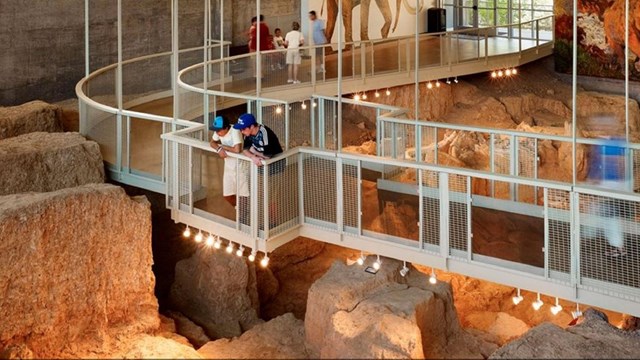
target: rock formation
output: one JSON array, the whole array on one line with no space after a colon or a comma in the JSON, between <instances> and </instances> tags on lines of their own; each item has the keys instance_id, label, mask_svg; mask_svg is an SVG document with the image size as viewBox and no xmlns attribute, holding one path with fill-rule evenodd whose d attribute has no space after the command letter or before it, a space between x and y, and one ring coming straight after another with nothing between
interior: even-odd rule
<instances>
[{"instance_id":1,"label":"rock formation","mask_svg":"<svg viewBox=\"0 0 640 360\"><path fill-rule=\"evenodd\" d=\"M222 339L210 342L200 348L198 352L203 358L212 359L228 359L232 358L239 359L303 359L308 358L304 335L304 326L302 321L295 318L293 314L289 313L273 319L265 323L257 325L237 338L231 339Z\"/></svg>"},{"instance_id":2,"label":"rock formation","mask_svg":"<svg viewBox=\"0 0 640 360\"><path fill-rule=\"evenodd\" d=\"M151 228L149 204L144 198L129 198L121 188L105 184L92 184L46 193L32 193L0 196L0 248L0 287L2 291L0 304L0 350L25 345L36 357L83 356L97 356L111 340L125 338L129 335L155 331L159 324L157 302L154 296L154 279L151 269Z\"/></svg>"},{"instance_id":3,"label":"rock formation","mask_svg":"<svg viewBox=\"0 0 640 360\"><path fill-rule=\"evenodd\" d=\"M258 315L259 307L254 266L244 258L231 256L222 250L216 250L206 247L201 247L189 258L178 262L175 271L175 280L170 293L170 300L172 307L178 310L204 329L208 337L212 339L237 336L259 322Z\"/></svg>"},{"instance_id":4,"label":"rock formation","mask_svg":"<svg viewBox=\"0 0 640 360\"><path fill-rule=\"evenodd\" d=\"M584 319L580 324L564 329L550 323L544 323L532 329L523 336L499 349L491 355L491 359L542 358L568 359L573 358L631 358L635 359L640 358L640 331L626 331L618 329L609 324L607 316L593 309L587 309L584 314Z\"/></svg>"},{"instance_id":5,"label":"rock formation","mask_svg":"<svg viewBox=\"0 0 640 360\"><path fill-rule=\"evenodd\" d=\"M461 329L454 309L450 285L442 282L435 285L429 285L427 277L414 269L405 277L399 276L400 262L384 258L382 269L375 275L364 272L363 268L355 265L351 267L338 262L310 288L305 321L305 333L311 356L325 358L378 358L487 357L496 346L477 339Z\"/></svg>"},{"instance_id":6,"label":"rock formation","mask_svg":"<svg viewBox=\"0 0 640 360\"><path fill-rule=\"evenodd\" d=\"M33 132L59 132L63 130L62 124L60 120L60 116L61 112L58 106L48 104L41 101L33 101L19 106L9 107L0 107L0 140L16 136Z\"/></svg>"},{"instance_id":7,"label":"rock formation","mask_svg":"<svg viewBox=\"0 0 640 360\"><path fill-rule=\"evenodd\" d=\"M50 133L36 132L0 140L0 164L6 164L0 167L0 195L28 192L45 192L68 188L90 183L104 183L104 167L98 144L87 140L78 133Z\"/></svg>"}]
</instances>

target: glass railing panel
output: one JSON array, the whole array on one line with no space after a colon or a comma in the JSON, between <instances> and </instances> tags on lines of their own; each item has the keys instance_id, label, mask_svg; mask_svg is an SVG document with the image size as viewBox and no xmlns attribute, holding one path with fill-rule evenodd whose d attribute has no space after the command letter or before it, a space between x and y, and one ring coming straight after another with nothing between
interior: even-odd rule
<instances>
[{"instance_id":1,"label":"glass railing panel","mask_svg":"<svg viewBox=\"0 0 640 360\"><path fill-rule=\"evenodd\" d=\"M116 108L118 107L118 104L116 96L116 67L114 66L91 77L85 84L84 92L87 97L101 104Z\"/></svg>"},{"instance_id":2,"label":"glass railing panel","mask_svg":"<svg viewBox=\"0 0 640 360\"><path fill-rule=\"evenodd\" d=\"M100 150L104 161L112 165L116 165L117 159L117 143L118 139L117 126L117 115L109 113L87 106L85 123L86 121L85 136L90 140L96 141L100 146Z\"/></svg>"},{"instance_id":3,"label":"glass railing panel","mask_svg":"<svg viewBox=\"0 0 640 360\"><path fill-rule=\"evenodd\" d=\"M122 89L123 97L123 104L124 108L138 107L137 111L153 114L167 116L172 116L171 110L167 111L166 105L171 104L170 100L165 101L162 106L146 104L154 100L161 98L168 98L172 95L171 91L172 87L171 74L171 55L164 55L166 56L153 57L126 63L122 65L123 77Z\"/></svg>"},{"instance_id":4,"label":"glass railing panel","mask_svg":"<svg viewBox=\"0 0 640 360\"><path fill-rule=\"evenodd\" d=\"M164 133L165 127L164 123L157 121L135 118L130 118L128 132L124 132L128 135L128 155L129 162L123 167L129 167L130 172L135 174L144 176L149 175L154 178L158 179L162 176L163 148L163 142L160 136Z\"/></svg>"}]
</instances>

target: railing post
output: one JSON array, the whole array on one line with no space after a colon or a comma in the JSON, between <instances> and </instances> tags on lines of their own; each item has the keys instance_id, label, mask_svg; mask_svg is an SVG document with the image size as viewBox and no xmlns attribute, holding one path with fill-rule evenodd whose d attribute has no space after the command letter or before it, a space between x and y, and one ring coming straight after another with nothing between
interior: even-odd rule
<instances>
[{"instance_id":1,"label":"railing post","mask_svg":"<svg viewBox=\"0 0 640 360\"><path fill-rule=\"evenodd\" d=\"M258 180L258 168L254 163L250 162L250 203L250 220L251 234L254 239L257 239L259 235L259 228L258 209L259 205Z\"/></svg>"},{"instance_id":2,"label":"railing post","mask_svg":"<svg viewBox=\"0 0 640 360\"><path fill-rule=\"evenodd\" d=\"M263 175L263 236L266 241L269 237L270 219L269 206L270 208L269 200L270 196L269 189L269 167L272 165L266 164L262 165Z\"/></svg>"},{"instance_id":3,"label":"railing post","mask_svg":"<svg viewBox=\"0 0 640 360\"><path fill-rule=\"evenodd\" d=\"M130 116L126 116L126 144L124 152L126 154L125 158L126 158L127 169L126 173L131 173L131 133L132 135L131 126L131 118Z\"/></svg>"},{"instance_id":4,"label":"railing post","mask_svg":"<svg viewBox=\"0 0 640 360\"><path fill-rule=\"evenodd\" d=\"M362 209L362 161L358 159L357 164L357 217L357 232L358 236L362 236L362 218L363 214Z\"/></svg>"},{"instance_id":5,"label":"railing post","mask_svg":"<svg viewBox=\"0 0 640 360\"><path fill-rule=\"evenodd\" d=\"M336 218L337 230L341 235L344 231L344 203L343 190L344 192L343 183L343 160L341 157L337 157L335 162L336 166ZM342 242L342 236L341 239Z\"/></svg>"},{"instance_id":6,"label":"railing post","mask_svg":"<svg viewBox=\"0 0 640 360\"><path fill-rule=\"evenodd\" d=\"M188 175L187 173L188 190L189 214L193 214L193 207L194 203L193 194L193 148L190 146L188 146Z\"/></svg>"},{"instance_id":7,"label":"railing post","mask_svg":"<svg viewBox=\"0 0 640 360\"><path fill-rule=\"evenodd\" d=\"M488 32L485 32L485 49L484 47L485 53L485 65L489 64L488 63L489 54L488 53Z\"/></svg>"},{"instance_id":8,"label":"railing post","mask_svg":"<svg viewBox=\"0 0 640 360\"><path fill-rule=\"evenodd\" d=\"M284 104L285 108L285 151L289 149L290 135L289 136L290 128L290 117L291 107L289 103L288 102Z\"/></svg>"},{"instance_id":9,"label":"railing post","mask_svg":"<svg viewBox=\"0 0 640 360\"><path fill-rule=\"evenodd\" d=\"M467 219L466 223L467 239L467 259L470 263L473 259L473 246L472 219L472 178L469 176L467 176L466 187L466 192L465 196L466 202L466 215Z\"/></svg>"},{"instance_id":10,"label":"railing post","mask_svg":"<svg viewBox=\"0 0 640 360\"><path fill-rule=\"evenodd\" d=\"M543 249L544 255L544 276L546 280L550 277L549 258L549 253L550 249L549 244L550 239L549 238L549 218L548 195L548 188L545 187L543 190L543 207L544 229L544 245Z\"/></svg>"},{"instance_id":11,"label":"railing post","mask_svg":"<svg viewBox=\"0 0 640 360\"><path fill-rule=\"evenodd\" d=\"M360 55L361 61L361 79L364 81L366 77L366 43L362 41L360 43L360 49L361 57Z\"/></svg>"},{"instance_id":12,"label":"railing post","mask_svg":"<svg viewBox=\"0 0 640 360\"><path fill-rule=\"evenodd\" d=\"M304 199L304 153L298 153L298 191L299 197L298 195L299 211L299 224L302 225L305 223Z\"/></svg>"},{"instance_id":13,"label":"railing post","mask_svg":"<svg viewBox=\"0 0 640 360\"><path fill-rule=\"evenodd\" d=\"M510 138L511 147L510 156L510 175L514 176L518 176L518 148L517 139L515 135L511 135ZM510 188L511 198L514 202L518 200L517 193L517 185L510 181Z\"/></svg>"},{"instance_id":14,"label":"railing post","mask_svg":"<svg viewBox=\"0 0 640 360\"><path fill-rule=\"evenodd\" d=\"M450 207L449 198L449 178L447 173L441 172L439 174L439 186L440 208L440 233L439 231L440 239L439 243L440 245L440 254L444 259L448 258L449 254L450 239L449 238L449 227L450 215L449 211Z\"/></svg>"},{"instance_id":15,"label":"railing post","mask_svg":"<svg viewBox=\"0 0 640 360\"><path fill-rule=\"evenodd\" d=\"M418 232L419 249L423 251L425 247L424 230L424 195L423 190L424 178L423 180L424 175L424 171L420 169L416 169L417 173L418 189L417 191L418 195L418 228L419 234Z\"/></svg>"},{"instance_id":16,"label":"railing post","mask_svg":"<svg viewBox=\"0 0 640 360\"><path fill-rule=\"evenodd\" d=\"M495 134L490 132L489 158L490 156L490 171L491 173L495 173ZM495 182L492 178L490 185L491 185L490 189L490 193L492 198L495 197Z\"/></svg>"},{"instance_id":17,"label":"railing post","mask_svg":"<svg viewBox=\"0 0 640 360\"><path fill-rule=\"evenodd\" d=\"M123 124L123 121L122 116L123 116L119 110L116 116L116 166L119 176L121 176L123 167L122 164L123 149L122 148Z\"/></svg>"},{"instance_id":18,"label":"railing post","mask_svg":"<svg viewBox=\"0 0 640 360\"><path fill-rule=\"evenodd\" d=\"M570 268L570 278L571 284L577 291L578 285L581 283L580 276L580 213L579 194L572 190L570 193L570 216L573 227L570 233L570 257L571 261Z\"/></svg>"}]
</instances>

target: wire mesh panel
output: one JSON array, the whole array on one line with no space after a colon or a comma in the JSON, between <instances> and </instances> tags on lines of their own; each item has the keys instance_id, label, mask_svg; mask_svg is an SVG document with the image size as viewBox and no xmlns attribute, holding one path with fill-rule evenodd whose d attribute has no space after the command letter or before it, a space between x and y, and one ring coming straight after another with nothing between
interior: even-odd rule
<instances>
[{"instance_id":1,"label":"wire mesh panel","mask_svg":"<svg viewBox=\"0 0 640 360\"><path fill-rule=\"evenodd\" d=\"M286 115L285 112L288 111L288 107L284 104L277 104L262 102L262 113L261 122L275 132L284 150L288 138L287 133Z\"/></svg>"},{"instance_id":2,"label":"wire mesh panel","mask_svg":"<svg viewBox=\"0 0 640 360\"><path fill-rule=\"evenodd\" d=\"M511 162L513 148L512 147L512 139L510 136L496 135L493 142L493 172L499 174L512 174L512 160ZM512 199L512 189L510 183L498 181L494 181L492 185L492 196L501 199Z\"/></svg>"},{"instance_id":3,"label":"wire mesh panel","mask_svg":"<svg viewBox=\"0 0 640 360\"><path fill-rule=\"evenodd\" d=\"M99 103L112 107L118 107L118 104L116 96L116 67L113 68L100 73L91 78L85 85L84 92L89 98Z\"/></svg>"},{"instance_id":4,"label":"wire mesh panel","mask_svg":"<svg viewBox=\"0 0 640 360\"><path fill-rule=\"evenodd\" d=\"M268 203L267 207L268 215L269 237L282 233L296 226L300 223L299 219L298 168L298 155L294 154L289 157L278 160L264 167L264 172L268 174Z\"/></svg>"},{"instance_id":5,"label":"wire mesh panel","mask_svg":"<svg viewBox=\"0 0 640 360\"><path fill-rule=\"evenodd\" d=\"M190 200L191 196L190 176L191 164L190 162L191 158L190 153L191 149L188 145L178 144L178 157L176 166L178 174L177 175L178 183L177 185L178 189L179 205L181 210L187 211L191 204Z\"/></svg>"},{"instance_id":6,"label":"wire mesh panel","mask_svg":"<svg viewBox=\"0 0 640 360\"><path fill-rule=\"evenodd\" d=\"M632 183L630 188L632 192L636 192L640 191L640 149L629 149L632 163L631 171Z\"/></svg>"},{"instance_id":7,"label":"wire mesh panel","mask_svg":"<svg viewBox=\"0 0 640 360\"><path fill-rule=\"evenodd\" d=\"M174 196L174 191L173 187L175 179L174 174L176 174L175 164L173 159L174 149L177 149L175 143L171 141L164 140L166 148L164 163L165 168L166 186L166 191L165 204L166 208L173 208Z\"/></svg>"},{"instance_id":8,"label":"wire mesh panel","mask_svg":"<svg viewBox=\"0 0 640 360\"><path fill-rule=\"evenodd\" d=\"M518 138L517 142L518 144L518 176L530 178L536 178L537 172L537 141L533 138ZM518 191L518 197L517 201L529 203L537 203L538 194L537 193L537 187L526 185L517 185Z\"/></svg>"},{"instance_id":9,"label":"wire mesh panel","mask_svg":"<svg viewBox=\"0 0 640 360\"><path fill-rule=\"evenodd\" d=\"M303 187L304 207L305 217L323 222L324 226L331 227L336 223L336 165L335 158L326 157L317 155L305 154L303 157Z\"/></svg>"},{"instance_id":10,"label":"wire mesh panel","mask_svg":"<svg viewBox=\"0 0 640 360\"><path fill-rule=\"evenodd\" d=\"M431 164L435 164L437 147L437 135L438 131L437 128L426 126L421 126L421 148L419 151L420 161Z\"/></svg>"},{"instance_id":11,"label":"wire mesh panel","mask_svg":"<svg viewBox=\"0 0 640 360\"><path fill-rule=\"evenodd\" d=\"M469 219L468 213L467 186L468 178L460 175L450 175L449 180L449 238L450 254L456 256L461 256L461 254L454 251L455 250L466 252L468 251L468 222L472 219Z\"/></svg>"},{"instance_id":12,"label":"wire mesh panel","mask_svg":"<svg viewBox=\"0 0 640 360\"><path fill-rule=\"evenodd\" d=\"M580 194L579 199L580 245L580 274L583 284L589 284L593 280L598 281L600 289L618 290L626 288L637 296L640 295L640 268L637 264L640 247L639 242L640 226L638 222L638 202L594 195Z\"/></svg>"},{"instance_id":13,"label":"wire mesh panel","mask_svg":"<svg viewBox=\"0 0 640 360\"><path fill-rule=\"evenodd\" d=\"M104 161L112 165L116 165L117 129L117 119L116 115L109 113L87 106L85 135L89 139L97 142L100 146L100 150Z\"/></svg>"},{"instance_id":14,"label":"wire mesh panel","mask_svg":"<svg viewBox=\"0 0 640 360\"><path fill-rule=\"evenodd\" d=\"M257 201L257 199L252 199L251 194L251 189L258 184L253 183L250 172L251 170L251 161L248 160L236 159L236 200L237 220L238 228L242 231L250 234L252 225L251 220L251 205L252 201Z\"/></svg>"},{"instance_id":15,"label":"wire mesh panel","mask_svg":"<svg viewBox=\"0 0 640 360\"><path fill-rule=\"evenodd\" d=\"M299 146L311 146L311 110L312 106L308 100L305 100L301 102L296 102L289 105L289 148L293 148Z\"/></svg>"},{"instance_id":16,"label":"wire mesh panel","mask_svg":"<svg viewBox=\"0 0 640 360\"><path fill-rule=\"evenodd\" d=\"M314 107L315 112L314 115L314 119L313 130L316 146L322 149L332 150L336 150L337 146L337 101L326 99L316 99L315 101L318 105Z\"/></svg>"},{"instance_id":17,"label":"wire mesh panel","mask_svg":"<svg viewBox=\"0 0 640 360\"><path fill-rule=\"evenodd\" d=\"M358 165L357 161L349 160L344 159L342 166L343 198L343 218L344 230L353 229L358 227L359 219L360 215L358 197L358 189L360 185L360 180L358 174Z\"/></svg>"},{"instance_id":18,"label":"wire mesh panel","mask_svg":"<svg viewBox=\"0 0 640 360\"><path fill-rule=\"evenodd\" d=\"M422 186L421 190L422 198L422 217L421 222L422 228L422 240L424 245L440 246L440 207L439 182L438 173L433 171L425 170L420 170L422 174ZM430 247L424 246L428 249Z\"/></svg>"},{"instance_id":19,"label":"wire mesh panel","mask_svg":"<svg viewBox=\"0 0 640 360\"><path fill-rule=\"evenodd\" d=\"M571 269L571 250L570 246L571 240L571 216L570 209L571 193L568 191L552 189L548 189L545 201L547 209L547 225L548 247L547 251L548 265L550 272L549 276L555 279L568 281Z\"/></svg>"},{"instance_id":20,"label":"wire mesh panel","mask_svg":"<svg viewBox=\"0 0 640 360\"><path fill-rule=\"evenodd\" d=\"M419 201L416 170L412 168L398 166L386 165L382 167L382 174L371 174L375 176L368 189L363 184L363 204L370 204L375 200L370 197L377 194L377 213L373 212L374 208L369 205L363 206L363 228L384 236L379 236L386 240L391 236L391 240L410 240L402 244L419 246ZM363 162L363 168L377 168L368 163Z\"/></svg>"}]
</instances>

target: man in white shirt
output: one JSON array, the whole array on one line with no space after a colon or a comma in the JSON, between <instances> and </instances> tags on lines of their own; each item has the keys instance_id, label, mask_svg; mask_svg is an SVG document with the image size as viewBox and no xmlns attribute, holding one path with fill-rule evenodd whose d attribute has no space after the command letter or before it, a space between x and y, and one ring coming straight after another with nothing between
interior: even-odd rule
<instances>
[{"instance_id":1,"label":"man in white shirt","mask_svg":"<svg viewBox=\"0 0 640 360\"><path fill-rule=\"evenodd\" d=\"M219 156L224 159L223 190L223 198L233 206L236 207L236 194L239 196L249 196L248 184L245 176L238 176L237 165L237 159L228 156L227 152L241 153L244 141L242 135L239 130L234 129L226 118L222 116L217 116L209 129L213 131L212 139L209 144Z\"/></svg>"},{"instance_id":2,"label":"man in white shirt","mask_svg":"<svg viewBox=\"0 0 640 360\"><path fill-rule=\"evenodd\" d=\"M301 62L301 57L299 49L304 43L304 38L300 31L300 24L297 22L293 22L291 31L286 34L284 43L287 48L286 62L288 65L288 83L292 83L296 84L301 82L297 79L298 74L298 69Z\"/></svg>"}]
</instances>

